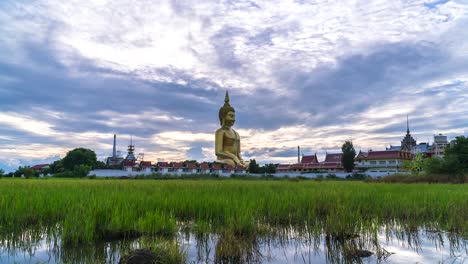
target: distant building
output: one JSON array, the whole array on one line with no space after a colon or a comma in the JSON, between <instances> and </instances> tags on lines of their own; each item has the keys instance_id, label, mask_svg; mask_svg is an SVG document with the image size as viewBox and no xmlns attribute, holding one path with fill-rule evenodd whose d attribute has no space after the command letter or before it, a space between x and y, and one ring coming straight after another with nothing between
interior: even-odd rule
<instances>
[{"instance_id":1,"label":"distant building","mask_svg":"<svg viewBox=\"0 0 468 264\"><path fill-rule=\"evenodd\" d=\"M218 174L222 172L222 168L221 164L214 163L216 164L212 164L210 171L213 174Z\"/></svg>"},{"instance_id":2,"label":"distant building","mask_svg":"<svg viewBox=\"0 0 468 264\"><path fill-rule=\"evenodd\" d=\"M106 164L112 166L121 166L123 162L124 158L117 155L116 146L116 134L114 134L113 149L113 151L112 156L107 158L106 160Z\"/></svg>"},{"instance_id":3,"label":"distant building","mask_svg":"<svg viewBox=\"0 0 468 264\"><path fill-rule=\"evenodd\" d=\"M386 150L384 151L379 151L359 152L355 159L356 168L364 171L375 172L379 172L396 173L400 171L404 161L407 160L411 160L414 155L407 151L397 150Z\"/></svg>"},{"instance_id":4,"label":"distant building","mask_svg":"<svg viewBox=\"0 0 468 264\"><path fill-rule=\"evenodd\" d=\"M224 165L223 170L222 168L222 173L229 174L235 173L234 172L234 167L230 165Z\"/></svg>"},{"instance_id":5,"label":"distant building","mask_svg":"<svg viewBox=\"0 0 468 264\"><path fill-rule=\"evenodd\" d=\"M316 154L312 155L306 156L303 155L300 163L304 164L315 163L313 164L318 163L318 160Z\"/></svg>"},{"instance_id":6,"label":"distant building","mask_svg":"<svg viewBox=\"0 0 468 264\"><path fill-rule=\"evenodd\" d=\"M127 160L131 160L135 161L136 159L134 153L135 147L132 143L132 139L131 138L130 145L128 145L127 154L126 158L124 159Z\"/></svg>"},{"instance_id":7,"label":"distant building","mask_svg":"<svg viewBox=\"0 0 468 264\"><path fill-rule=\"evenodd\" d=\"M234 169L234 173L237 174L245 174L247 171L245 167L241 165L237 165Z\"/></svg>"},{"instance_id":8,"label":"distant building","mask_svg":"<svg viewBox=\"0 0 468 264\"><path fill-rule=\"evenodd\" d=\"M407 116L407 132L405 136L401 142L401 149L399 150L408 151L412 151L413 149L416 145L416 140L411 136L409 128L409 121Z\"/></svg>"},{"instance_id":9,"label":"distant building","mask_svg":"<svg viewBox=\"0 0 468 264\"><path fill-rule=\"evenodd\" d=\"M209 174L210 172L210 168L208 163L206 162L204 162L200 164L199 167L199 172L203 174Z\"/></svg>"},{"instance_id":10,"label":"distant building","mask_svg":"<svg viewBox=\"0 0 468 264\"><path fill-rule=\"evenodd\" d=\"M308 156L303 156L300 163L290 164L278 164L276 168L277 173L296 172L343 172L344 170L341 161L342 153L332 153L334 154L327 153L324 161L319 163L316 154Z\"/></svg>"},{"instance_id":11,"label":"distant building","mask_svg":"<svg viewBox=\"0 0 468 264\"><path fill-rule=\"evenodd\" d=\"M432 147L432 152L434 157L438 157L441 158L444 156L445 150L448 144L447 136L440 134L436 135L434 135L434 143Z\"/></svg>"},{"instance_id":12,"label":"distant building","mask_svg":"<svg viewBox=\"0 0 468 264\"><path fill-rule=\"evenodd\" d=\"M177 173L183 173L184 171L184 167L182 162L173 162L172 164L172 168L173 168L172 172Z\"/></svg>"},{"instance_id":13,"label":"distant building","mask_svg":"<svg viewBox=\"0 0 468 264\"><path fill-rule=\"evenodd\" d=\"M158 162L156 166L156 171L160 173L164 174L169 172L169 163L167 162Z\"/></svg>"},{"instance_id":14,"label":"distant building","mask_svg":"<svg viewBox=\"0 0 468 264\"><path fill-rule=\"evenodd\" d=\"M50 165L48 164L37 164L39 165L35 165L31 167L30 168L30 169L40 172L41 172L50 168Z\"/></svg>"},{"instance_id":15,"label":"distant building","mask_svg":"<svg viewBox=\"0 0 468 264\"><path fill-rule=\"evenodd\" d=\"M134 167L135 167L135 161L133 160L124 160L122 166L123 164L123 170L128 172L132 172Z\"/></svg>"},{"instance_id":16,"label":"distant building","mask_svg":"<svg viewBox=\"0 0 468 264\"><path fill-rule=\"evenodd\" d=\"M186 163L184 167L183 172L186 173L196 174L198 172L198 168L197 163L193 162L190 162Z\"/></svg>"},{"instance_id":17,"label":"distant building","mask_svg":"<svg viewBox=\"0 0 468 264\"><path fill-rule=\"evenodd\" d=\"M151 161L141 161L139 164L140 167L140 171L147 173L151 173L152 171L152 166Z\"/></svg>"}]
</instances>

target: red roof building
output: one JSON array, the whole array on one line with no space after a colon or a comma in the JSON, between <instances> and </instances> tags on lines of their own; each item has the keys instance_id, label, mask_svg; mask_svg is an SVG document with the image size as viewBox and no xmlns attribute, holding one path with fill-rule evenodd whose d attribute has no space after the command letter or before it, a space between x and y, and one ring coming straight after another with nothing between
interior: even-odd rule
<instances>
[{"instance_id":1,"label":"red roof building","mask_svg":"<svg viewBox=\"0 0 468 264\"><path fill-rule=\"evenodd\" d=\"M291 165L289 164L278 164L276 168L277 172L288 172L290 168Z\"/></svg>"},{"instance_id":2,"label":"red roof building","mask_svg":"<svg viewBox=\"0 0 468 264\"><path fill-rule=\"evenodd\" d=\"M301 163L318 163L318 160L316 154L314 155L306 156L302 156Z\"/></svg>"},{"instance_id":3,"label":"red roof building","mask_svg":"<svg viewBox=\"0 0 468 264\"><path fill-rule=\"evenodd\" d=\"M408 160L412 159L412 156L410 152L404 151L369 151L366 160L378 160L397 159L403 159Z\"/></svg>"},{"instance_id":4,"label":"red roof building","mask_svg":"<svg viewBox=\"0 0 468 264\"><path fill-rule=\"evenodd\" d=\"M199 165L200 169L204 170L208 170L209 168L209 164L206 162L204 162Z\"/></svg>"},{"instance_id":5,"label":"red roof building","mask_svg":"<svg viewBox=\"0 0 468 264\"><path fill-rule=\"evenodd\" d=\"M243 172L247 169L245 167L241 165L237 165L234 169L237 173L242 172Z\"/></svg>"},{"instance_id":6,"label":"red roof building","mask_svg":"<svg viewBox=\"0 0 468 264\"><path fill-rule=\"evenodd\" d=\"M126 167L133 167L135 165L135 161L133 160L126 160L126 158L123 162L123 166Z\"/></svg>"},{"instance_id":7,"label":"red roof building","mask_svg":"<svg viewBox=\"0 0 468 264\"><path fill-rule=\"evenodd\" d=\"M221 164L212 164L211 169L212 172L216 172L221 170L222 169Z\"/></svg>"},{"instance_id":8,"label":"red roof building","mask_svg":"<svg viewBox=\"0 0 468 264\"><path fill-rule=\"evenodd\" d=\"M189 162L191 163L186 163L186 168L189 169L197 169L197 163Z\"/></svg>"},{"instance_id":9,"label":"red roof building","mask_svg":"<svg viewBox=\"0 0 468 264\"><path fill-rule=\"evenodd\" d=\"M340 162L341 164L342 153L332 154L328 154L327 152L324 162L327 163L333 163Z\"/></svg>"},{"instance_id":10,"label":"red roof building","mask_svg":"<svg viewBox=\"0 0 468 264\"><path fill-rule=\"evenodd\" d=\"M368 170L371 172L382 172L395 173L401 171L401 166L402 168L404 160L410 160L414 157L410 152L403 150L387 150L385 151L369 151L366 156L364 153L359 153L355 160L356 162L356 167L362 170Z\"/></svg>"},{"instance_id":11,"label":"red roof building","mask_svg":"<svg viewBox=\"0 0 468 264\"><path fill-rule=\"evenodd\" d=\"M359 151L358 155L355 157L355 160L359 161L364 159L367 158L368 154L368 152L365 152Z\"/></svg>"},{"instance_id":12,"label":"red roof building","mask_svg":"<svg viewBox=\"0 0 468 264\"><path fill-rule=\"evenodd\" d=\"M317 155L303 156L301 162L302 163L288 164L281 164L277 165L277 172L303 172L324 171L335 172L339 171L343 171L343 168L341 162L342 153L338 153L336 154L327 154L323 162L318 162Z\"/></svg>"},{"instance_id":13,"label":"red roof building","mask_svg":"<svg viewBox=\"0 0 468 264\"><path fill-rule=\"evenodd\" d=\"M151 168L151 165L152 167L151 161L141 161L140 163L140 167L143 168Z\"/></svg>"},{"instance_id":14,"label":"red roof building","mask_svg":"<svg viewBox=\"0 0 468 264\"><path fill-rule=\"evenodd\" d=\"M169 163L167 162L158 162L157 164L158 168L165 168L169 167Z\"/></svg>"},{"instance_id":15,"label":"red roof building","mask_svg":"<svg viewBox=\"0 0 468 264\"><path fill-rule=\"evenodd\" d=\"M40 165L35 165L29 168L36 171L40 171L46 169L48 169L50 167L49 164L38 164Z\"/></svg>"},{"instance_id":16,"label":"red roof building","mask_svg":"<svg viewBox=\"0 0 468 264\"><path fill-rule=\"evenodd\" d=\"M183 167L183 163L181 162L173 162L172 165L173 168L176 169L182 169Z\"/></svg>"}]
</instances>

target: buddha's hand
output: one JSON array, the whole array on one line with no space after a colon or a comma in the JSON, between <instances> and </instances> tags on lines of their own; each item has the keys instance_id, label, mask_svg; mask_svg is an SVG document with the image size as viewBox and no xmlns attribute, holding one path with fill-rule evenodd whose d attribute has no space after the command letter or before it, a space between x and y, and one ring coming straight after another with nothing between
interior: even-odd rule
<instances>
[{"instance_id":1,"label":"buddha's hand","mask_svg":"<svg viewBox=\"0 0 468 264\"><path fill-rule=\"evenodd\" d=\"M240 159L236 157L234 157L234 161L236 165L242 164Z\"/></svg>"},{"instance_id":2,"label":"buddha's hand","mask_svg":"<svg viewBox=\"0 0 468 264\"><path fill-rule=\"evenodd\" d=\"M244 167L248 167L250 163L250 161L245 162L244 160L240 160L242 166L243 164Z\"/></svg>"}]
</instances>

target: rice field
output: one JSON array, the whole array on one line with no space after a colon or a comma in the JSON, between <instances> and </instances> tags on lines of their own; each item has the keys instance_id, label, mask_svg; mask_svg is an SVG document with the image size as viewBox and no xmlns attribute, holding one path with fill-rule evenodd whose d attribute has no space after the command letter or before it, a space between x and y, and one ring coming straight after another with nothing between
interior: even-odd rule
<instances>
[{"instance_id":1,"label":"rice field","mask_svg":"<svg viewBox=\"0 0 468 264\"><path fill-rule=\"evenodd\" d=\"M292 228L313 234L330 234L336 237L341 237L375 231L380 228L415 230L419 228L449 231L466 238L468 234L468 185L434 184L382 184L357 182L273 181L257 180L136 180L42 179L27 180L21 179L0 179L0 237L8 237L31 229L50 230L58 229L63 244L75 244L90 243L111 237L130 236L137 234L170 237L181 228L187 228L196 233L228 233L239 237L264 234L283 228Z\"/></svg>"}]
</instances>

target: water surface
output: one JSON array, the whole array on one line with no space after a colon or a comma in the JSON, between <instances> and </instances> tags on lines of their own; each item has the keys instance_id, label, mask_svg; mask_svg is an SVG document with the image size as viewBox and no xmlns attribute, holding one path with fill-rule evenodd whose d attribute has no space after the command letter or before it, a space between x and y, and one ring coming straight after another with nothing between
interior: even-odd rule
<instances>
[{"instance_id":1,"label":"water surface","mask_svg":"<svg viewBox=\"0 0 468 264\"><path fill-rule=\"evenodd\" d=\"M118 263L121 254L125 254L132 249L150 247L158 243L177 243L186 256L189 263L321 263L455 263L468 263L467 239L451 233L431 230L425 230L421 228L417 231L386 231L380 230L373 234L355 234L345 238L322 234L313 235L292 230L279 230L272 235L240 237L230 233L218 234L196 234L189 230L184 232L179 231L173 239L142 236L136 239L118 240L99 242L91 245L73 246L62 246L60 237L52 232L36 231L32 230L25 232L20 235L2 239L0 245L0 263ZM372 252L372 256L366 257L356 256L361 250L366 250Z\"/></svg>"}]
</instances>

